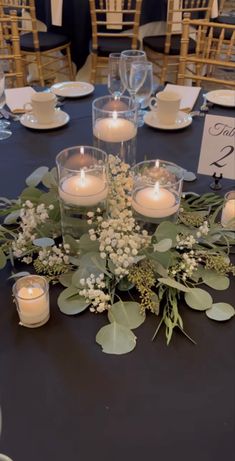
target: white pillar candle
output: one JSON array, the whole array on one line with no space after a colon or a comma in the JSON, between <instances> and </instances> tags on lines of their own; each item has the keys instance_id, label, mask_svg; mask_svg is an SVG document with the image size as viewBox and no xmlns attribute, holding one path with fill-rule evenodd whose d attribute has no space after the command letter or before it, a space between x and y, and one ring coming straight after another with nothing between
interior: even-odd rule
<instances>
[{"instance_id":1,"label":"white pillar candle","mask_svg":"<svg viewBox=\"0 0 235 461\"><path fill-rule=\"evenodd\" d=\"M176 201L175 195L170 191L164 188L160 187L158 181L154 187L147 187L140 190L136 192L134 199L132 199L132 206L135 211L140 214L147 217L156 218L165 218L174 214L178 211L179 205Z\"/></svg>"},{"instance_id":2,"label":"white pillar candle","mask_svg":"<svg viewBox=\"0 0 235 461\"><path fill-rule=\"evenodd\" d=\"M136 136L137 130L135 124L131 121L117 116L117 112L114 111L111 117L100 119L97 120L95 124L93 129L93 133L95 137L102 141L109 142L124 142L130 140Z\"/></svg>"},{"instance_id":3,"label":"white pillar candle","mask_svg":"<svg viewBox=\"0 0 235 461\"><path fill-rule=\"evenodd\" d=\"M234 199L230 199L226 202L225 203L222 211L221 222L222 226L225 227L227 226L232 229L235 229L235 197ZM230 225L229 223L232 219L233 221Z\"/></svg>"},{"instance_id":4,"label":"white pillar candle","mask_svg":"<svg viewBox=\"0 0 235 461\"><path fill-rule=\"evenodd\" d=\"M79 173L69 177L66 177L62 182L59 189L59 193L60 197L65 203L78 206L94 206L98 204L102 201L106 199L108 192L108 187L105 180L102 178L88 173L82 169Z\"/></svg>"},{"instance_id":5,"label":"white pillar candle","mask_svg":"<svg viewBox=\"0 0 235 461\"><path fill-rule=\"evenodd\" d=\"M23 324L30 325L40 323L49 318L49 299L47 293L40 287L33 286L26 287L22 286L17 293L17 297L18 307L20 319Z\"/></svg>"}]
</instances>

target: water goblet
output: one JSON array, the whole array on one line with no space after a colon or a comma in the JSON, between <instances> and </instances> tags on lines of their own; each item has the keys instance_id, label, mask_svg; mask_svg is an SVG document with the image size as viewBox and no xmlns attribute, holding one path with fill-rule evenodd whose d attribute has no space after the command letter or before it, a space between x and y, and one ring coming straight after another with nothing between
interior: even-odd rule
<instances>
[{"instance_id":1,"label":"water goblet","mask_svg":"<svg viewBox=\"0 0 235 461\"><path fill-rule=\"evenodd\" d=\"M121 51L120 64L120 71L121 79L125 87L129 93L131 98L134 103L135 101L136 88L133 87L132 84L133 83L130 77L131 75L131 64L138 61L139 62L144 61L142 62L146 61L146 54L144 51L138 50L126 50L122 52Z\"/></svg>"},{"instance_id":2,"label":"water goblet","mask_svg":"<svg viewBox=\"0 0 235 461\"><path fill-rule=\"evenodd\" d=\"M0 71L0 108L1 110L4 106L6 101L5 92L5 76L3 71ZM6 129L8 128L10 124L9 122L4 120L0 120L0 140L3 140L8 138L12 134L10 130Z\"/></svg>"},{"instance_id":3,"label":"water goblet","mask_svg":"<svg viewBox=\"0 0 235 461\"><path fill-rule=\"evenodd\" d=\"M143 118L146 112L145 108L148 107L150 98L153 90L153 74L152 63L147 61L137 61L131 64L130 80L132 88L135 88L135 101L139 104L138 117L138 127L144 126L144 122Z\"/></svg>"},{"instance_id":4,"label":"water goblet","mask_svg":"<svg viewBox=\"0 0 235 461\"><path fill-rule=\"evenodd\" d=\"M120 57L121 53L110 53L109 55L108 70L108 89L110 93L115 99L119 99L123 94L125 90L125 88L122 79L121 81L120 70Z\"/></svg>"}]
</instances>

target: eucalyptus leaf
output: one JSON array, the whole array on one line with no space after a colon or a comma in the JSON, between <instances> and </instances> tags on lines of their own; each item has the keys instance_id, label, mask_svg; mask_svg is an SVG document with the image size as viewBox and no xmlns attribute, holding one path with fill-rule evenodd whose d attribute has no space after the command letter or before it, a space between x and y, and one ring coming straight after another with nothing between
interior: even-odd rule
<instances>
[{"instance_id":1,"label":"eucalyptus leaf","mask_svg":"<svg viewBox=\"0 0 235 461\"><path fill-rule=\"evenodd\" d=\"M26 187L22 192L20 196L21 201L24 202L27 200L29 200L33 203L38 203L42 194L42 191L33 187Z\"/></svg>"},{"instance_id":2,"label":"eucalyptus leaf","mask_svg":"<svg viewBox=\"0 0 235 461\"><path fill-rule=\"evenodd\" d=\"M175 280L168 277L164 278L158 278L158 281L162 284L169 286L176 289L180 291L182 291L186 293L190 291L191 289L186 287L186 286L176 281Z\"/></svg>"},{"instance_id":3,"label":"eucalyptus leaf","mask_svg":"<svg viewBox=\"0 0 235 461\"><path fill-rule=\"evenodd\" d=\"M212 298L210 294L204 290L200 288L192 288L189 292L185 293L185 300L188 306L196 310L203 311L208 309L211 308L213 302Z\"/></svg>"},{"instance_id":4,"label":"eucalyptus leaf","mask_svg":"<svg viewBox=\"0 0 235 461\"><path fill-rule=\"evenodd\" d=\"M50 247L54 245L55 243L54 239L46 237L41 237L43 238L38 238L33 240L33 244L36 246L44 248Z\"/></svg>"},{"instance_id":5,"label":"eucalyptus leaf","mask_svg":"<svg viewBox=\"0 0 235 461\"><path fill-rule=\"evenodd\" d=\"M165 252L169 250L172 246L172 240L168 238L164 238L166 239L163 239L159 242L158 243L153 245L154 249L154 251L161 252Z\"/></svg>"},{"instance_id":6,"label":"eucalyptus leaf","mask_svg":"<svg viewBox=\"0 0 235 461\"><path fill-rule=\"evenodd\" d=\"M5 267L7 260L7 259L4 252L3 252L1 248L0 249L0 269L3 269Z\"/></svg>"},{"instance_id":7,"label":"eucalyptus leaf","mask_svg":"<svg viewBox=\"0 0 235 461\"><path fill-rule=\"evenodd\" d=\"M145 315L140 314L140 304L136 302L127 302L119 301L110 308L108 312L108 318L111 323L115 321L119 324L123 325L131 329L134 329L140 326L145 320Z\"/></svg>"},{"instance_id":8,"label":"eucalyptus leaf","mask_svg":"<svg viewBox=\"0 0 235 461\"><path fill-rule=\"evenodd\" d=\"M169 221L162 221L164 222L160 223L155 232L154 235L157 239L158 242L166 238L168 238L172 240L172 242L173 246L176 242L176 237L178 233L178 230L177 225Z\"/></svg>"},{"instance_id":9,"label":"eucalyptus leaf","mask_svg":"<svg viewBox=\"0 0 235 461\"><path fill-rule=\"evenodd\" d=\"M4 220L4 224L8 225L15 224L20 215L20 210L16 210L12 212L6 216Z\"/></svg>"},{"instance_id":10,"label":"eucalyptus leaf","mask_svg":"<svg viewBox=\"0 0 235 461\"><path fill-rule=\"evenodd\" d=\"M58 179L57 170L55 166L54 168L53 168L43 176L42 180L42 184L49 189L53 187L53 188L57 188L58 186Z\"/></svg>"},{"instance_id":11,"label":"eucalyptus leaf","mask_svg":"<svg viewBox=\"0 0 235 461\"><path fill-rule=\"evenodd\" d=\"M59 282L65 287L70 287L72 284L72 279L74 272L68 272L61 274L59 277Z\"/></svg>"},{"instance_id":12,"label":"eucalyptus leaf","mask_svg":"<svg viewBox=\"0 0 235 461\"><path fill-rule=\"evenodd\" d=\"M210 309L206 310L206 314L208 318L218 321L224 321L228 320L235 315L235 310L233 306L227 303L226 303L220 302L222 303L214 303Z\"/></svg>"},{"instance_id":13,"label":"eucalyptus leaf","mask_svg":"<svg viewBox=\"0 0 235 461\"><path fill-rule=\"evenodd\" d=\"M26 271L23 271L13 274L9 277L8 276L8 280L13 279L15 279L30 275L30 273Z\"/></svg>"},{"instance_id":14,"label":"eucalyptus leaf","mask_svg":"<svg viewBox=\"0 0 235 461\"><path fill-rule=\"evenodd\" d=\"M89 234L83 234L80 239L79 242L79 247L80 251L87 253L88 252L98 252L99 250L99 243L96 239L96 241L92 241L90 238Z\"/></svg>"},{"instance_id":15,"label":"eucalyptus leaf","mask_svg":"<svg viewBox=\"0 0 235 461\"><path fill-rule=\"evenodd\" d=\"M127 353L131 351L135 348L136 344L136 337L131 330L124 326L120 325L116 322L112 322L111 324L105 326L100 329L96 336L96 342L102 346L103 353L112 354L116 354L118 355Z\"/></svg>"},{"instance_id":16,"label":"eucalyptus leaf","mask_svg":"<svg viewBox=\"0 0 235 461\"><path fill-rule=\"evenodd\" d=\"M76 240L71 236L67 234L63 237L64 243L69 245L70 247L70 253L75 255L76 254L79 252L79 242Z\"/></svg>"},{"instance_id":17,"label":"eucalyptus leaf","mask_svg":"<svg viewBox=\"0 0 235 461\"><path fill-rule=\"evenodd\" d=\"M26 178L26 184L29 186L35 187L36 186L40 183L44 175L49 171L48 167L42 166L38 168Z\"/></svg>"},{"instance_id":18,"label":"eucalyptus leaf","mask_svg":"<svg viewBox=\"0 0 235 461\"><path fill-rule=\"evenodd\" d=\"M230 282L229 278L224 275L216 273L215 271L205 270L204 268L204 271L202 273L202 278L204 283L210 287L215 289L218 290L225 290L229 287L230 283Z\"/></svg>"},{"instance_id":19,"label":"eucalyptus leaf","mask_svg":"<svg viewBox=\"0 0 235 461\"><path fill-rule=\"evenodd\" d=\"M80 296L76 287L70 287L65 289L65 290L61 292L57 300L60 311L68 315L74 315L82 312L89 306L90 302L87 303L84 297Z\"/></svg>"},{"instance_id":20,"label":"eucalyptus leaf","mask_svg":"<svg viewBox=\"0 0 235 461\"><path fill-rule=\"evenodd\" d=\"M117 286L118 290L123 291L127 291L131 290L134 286L134 283L130 282L127 277L123 277L125 278L122 278L119 282Z\"/></svg>"}]
</instances>

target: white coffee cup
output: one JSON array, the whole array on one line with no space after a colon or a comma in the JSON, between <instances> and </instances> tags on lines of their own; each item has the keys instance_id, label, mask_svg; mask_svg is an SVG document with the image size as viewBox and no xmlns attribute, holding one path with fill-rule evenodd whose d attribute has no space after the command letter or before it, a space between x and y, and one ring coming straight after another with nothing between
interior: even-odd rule
<instances>
[{"instance_id":1,"label":"white coffee cup","mask_svg":"<svg viewBox=\"0 0 235 461\"><path fill-rule=\"evenodd\" d=\"M39 124L47 124L51 122L55 119L56 111L55 107L56 105L57 99L55 94L48 92L49 93L43 92L35 92L31 98L31 102L24 105L24 109L28 112L28 111L34 115Z\"/></svg>"},{"instance_id":2,"label":"white coffee cup","mask_svg":"<svg viewBox=\"0 0 235 461\"><path fill-rule=\"evenodd\" d=\"M154 112L156 112L157 117L160 123L167 125L174 124L176 119L177 114L179 110L181 97L175 92L171 91L163 91L156 94L156 97L151 97L149 108Z\"/></svg>"}]
</instances>

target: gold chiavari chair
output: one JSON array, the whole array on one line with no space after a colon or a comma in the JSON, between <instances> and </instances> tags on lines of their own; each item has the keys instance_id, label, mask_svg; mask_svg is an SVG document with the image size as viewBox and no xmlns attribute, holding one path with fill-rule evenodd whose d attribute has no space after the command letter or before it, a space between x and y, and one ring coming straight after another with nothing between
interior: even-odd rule
<instances>
[{"instance_id":1,"label":"gold chiavari chair","mask_svg":"<svg viewBox=\"0 0 235 461\"><path fill-rule=\"evenodd\" d=\"M6 83L8 87L14 87L12 86L21 87L24 85L22 62L20 48L20 39L18 27L18 18L14 15L10 15L12 16L6 18L0 17L0 60L1 66L4 72L7 81Z\"/></svg>"},{"instance_id":2,"label":"gold chiavari chair","mask_svg":"<svg viewBox=\"0 0 235 461\"><path fill-rule=\"evenodd\" d=\"M235 88L235 25L222 24L197 20L191 20L186 17L183 21L183 28L181 44L180 60L179 67L178 84L184 84L188 78L200 85L207 82L230 88ZM191 26L196 28L196 47L195 54L191 55L189 51L190 30ZM215 40L214 34L215 30L221 31ZM229 41L226 37L228 30L230 37ZM192 73L192 64L194 69ZM226 72L226 78L223 76Z\"/></svg>"},{"instance_id":3,"label":"gold chiavari chair","mask_svg":"<svg viewBox=\"0 0 235 461\"><path fill-rule=\"evenodd\" d=\"M170 73L171 79L177 80L180 49L180 43L182 31L182 20L185 14L195 17L195 15L199 15L203 17L203 20L209 20L211 13L213 0L168 0L168 5L166 25L166 33L163 35L145 37L143 41L144 50L145 50L149 61L153 61L153 71L161 84L168 80L166 79ZM195 53L195 43L193 39L190 39L189 46L191 54Z\"/></svg>"},{"instance_id":4,"label":"gold chiavari chair","mask_svg":"<svg viewBox=\"0 0 235 461\"><path fill-rule=\"evenodd\" d=\"M61 74L68 73L70 79L73 80L74 78L71 59L70 48L70 42L67 36L51 32L46 32L38 31L38 27L35 6L35 0L0 0L0 16L3 16L14 10L19 18L19 30L21 31L20 40L20 44L22 55L24 59L24 63L26 67L32 64L36 64L38 73L38 80L43 87L45 84L45 78L48 80L55 80L58 73Z\"/></svg>"},{"instance_id":5,"label":"gold chiavari chair","mask_svg":"<svg viewBox=\"0 0 235 461\"><path fill-rule=\"evenodd\" d=\"M102 70L107 69L108 57L111 52L120 52L129 49L138 49L139 47L138 34L140 19L142 0L89 0L90 4L90 10L92 26L92 34L91 53L92 63L91 80L93 84L96 80L97 74L102 74Z\"/></svg>"}]
</instances>

